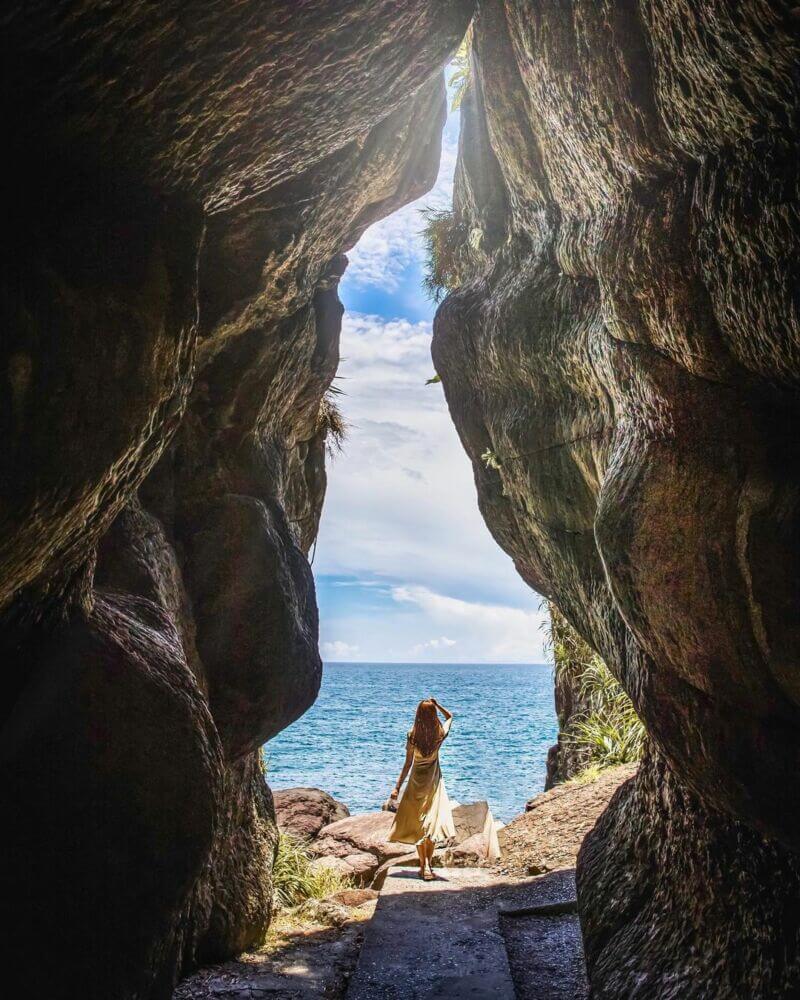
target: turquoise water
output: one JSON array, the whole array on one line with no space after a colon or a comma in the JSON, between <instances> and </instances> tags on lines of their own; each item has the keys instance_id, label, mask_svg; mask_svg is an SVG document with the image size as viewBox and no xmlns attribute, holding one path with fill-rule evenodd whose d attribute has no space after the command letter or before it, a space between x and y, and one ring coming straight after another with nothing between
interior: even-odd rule
<instances>
[{"instance_id":1,"label":"turquoise water","mask_svg":"<svg viewBox=\"0 0 800 1000\"><path fill-rule=\"evenodd\" d=\"M495 816L506 822L522 811L526 800L544 788L547 749L556 739L557 726L553 698L552 668L548 665L348 663L326 663L320 695L312 709L265 747L269 783L274 789L298 786L319 786L347 804L352 813L378 809L398 777L404 758L405 737L419 699L432 696L455 714L452 730L441 751L442 770L450 797L463 802L486 798Z\"/></svg>"}]
</instances>

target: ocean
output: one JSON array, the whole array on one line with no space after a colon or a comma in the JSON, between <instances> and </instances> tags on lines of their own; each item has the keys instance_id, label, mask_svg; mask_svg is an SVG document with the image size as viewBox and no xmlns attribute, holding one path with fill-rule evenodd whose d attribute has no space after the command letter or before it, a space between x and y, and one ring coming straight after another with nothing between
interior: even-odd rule
<instances>
[{"instance_id":1,"label":"ocean","mask_svg":"<svg viewBox=\"0 0 800 1000\"><path fill-rule=\"evenodd\" d=\"M441 751L440 760L449 797L464 802L487 799L496 818L506 822L523 811L526 800L544 789L547 749L556 740L557 724L554 707L552 666L543 664L454 664L350 663L326 663L319 698L307 714L264 746L268 781L273 789L301 786L319 787L345 803L352 813L379 809L397 779L404 759L405 738L419 700L433 696L454 714L453 728Z\"/></svg>"}]
</instances>

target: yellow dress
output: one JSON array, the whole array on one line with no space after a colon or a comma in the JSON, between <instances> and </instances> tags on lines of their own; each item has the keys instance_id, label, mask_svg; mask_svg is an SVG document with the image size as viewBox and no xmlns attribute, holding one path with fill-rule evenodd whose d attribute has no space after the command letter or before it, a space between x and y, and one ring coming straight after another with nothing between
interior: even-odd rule
<instances>
[{"instance_id":1,"label":"yellow dress","mask_svg":"<svg viewBox=\"0 0 800 1000\"><path fill-rule=\"evenodd\" d=\"M406 789L399 803L388 840L392 842L419 844L428 836L436 843L443 843L456 837L450 804L439 765L439 745L427 758L417 748L413 746L413 763ZM443 723L444 737L449 733L451 718ZM409 739L407 747L411 746Z\"/></svg>"}]
</instances>

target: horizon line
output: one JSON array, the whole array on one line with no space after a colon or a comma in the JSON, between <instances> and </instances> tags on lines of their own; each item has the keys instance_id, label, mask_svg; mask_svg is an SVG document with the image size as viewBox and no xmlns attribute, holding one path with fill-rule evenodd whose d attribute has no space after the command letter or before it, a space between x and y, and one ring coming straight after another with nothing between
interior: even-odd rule
<instances>
[{"instance_id":1,"label":"horizon line","mask_svg":"<svg viewBox=\"0 0 800 1000\"><path fill-rule=\"evenodd\" d=\"M372 665L414 665L437 666L455 666L459 665L482 666L553 666L553 661L500 661L490 660L476 661L472 660L456 661L424 661L402 660L342 660L322 659L323 664Z\"/></svg>"}]
</instances>

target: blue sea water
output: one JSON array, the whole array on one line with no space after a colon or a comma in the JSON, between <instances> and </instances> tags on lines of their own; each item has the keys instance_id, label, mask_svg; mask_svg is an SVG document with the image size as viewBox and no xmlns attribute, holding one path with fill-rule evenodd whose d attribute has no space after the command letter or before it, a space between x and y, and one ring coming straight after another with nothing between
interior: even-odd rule
<instances>
[{"instance_id":1,"label":"blue sea water","mask_svg":"<svg viewBox=\"0 0 800 1000\"><path fill-rule=\"evenodd\" d=\"M544 788L547 749L555 740L557 731L551 666L540 664L454 664L326 663L319 698L309 712L265 746L268 780L273 789L300 786L320 787L347 804L352 813L378 809L397 779L404 759L405 738L419 700L432 695L455 715L451 733L442 748L440 759L449 797L464 802L487 798L495 817L506 822L522 811L526 800Z\"/></svg>"}]
</instances>

